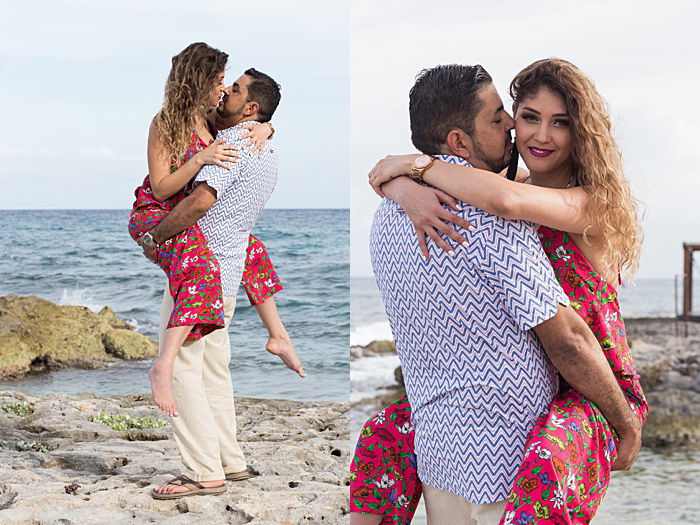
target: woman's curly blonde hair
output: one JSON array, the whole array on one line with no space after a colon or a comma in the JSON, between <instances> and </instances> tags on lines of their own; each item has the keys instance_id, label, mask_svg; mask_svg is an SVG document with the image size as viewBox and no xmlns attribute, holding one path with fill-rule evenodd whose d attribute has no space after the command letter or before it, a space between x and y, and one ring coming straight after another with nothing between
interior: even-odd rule
<instances>
[{"instance_id":1,"label":"woman's curly blonde hair","mask_svg":"<svg viewBox=\"0 0 700 525\"><path fill-rule=\"evenodd\" d=\"M166 84L162 109L157 114L154 119L156 130L171 164L177 164L186 151L192 131L196 126L197 116L205 118L210 106L210 96L218 80L218 76L226 67L228 55L203 43L192 43L172 59L172 66Z\"/></svg>"},{"instance_id":2,"label":"woman's curly blonde hair","mask_svg":"<svg viewBox=\"0 0 700 525\"><path fill-rule=\"evenodd\" d=\"M600 226L604 253L604 263L615 269L621 269L626 276L631 277L637 271L643 235L638 216L639 203L632 195L629 182L624 174L621 152L613 136L609 114L604 100L591 80L573 64L562 59L552 58L537 61L523 69L511 82L509 90L514 103L514 112L521 101L536 94L543 86L560 96L564 101L571 119L573 177L576 186L582 186L589 196L588 213L590 217L596 217Z\"/></svg>"}]
</instances>

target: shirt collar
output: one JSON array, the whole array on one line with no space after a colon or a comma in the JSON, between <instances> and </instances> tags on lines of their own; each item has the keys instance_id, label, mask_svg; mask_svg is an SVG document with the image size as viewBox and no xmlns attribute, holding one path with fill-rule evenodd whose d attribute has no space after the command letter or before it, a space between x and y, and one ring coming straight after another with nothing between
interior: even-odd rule
<instances>
[{"instance_id":1,"label":"shirt collar","mask_svg":"<svg viewBox=\"0 0 700 525\"><path fill-rule=\"evenodd\" d=\"M439 154L434 156L437 160L442 160L448 163L453 164L471 167L473 166L466 160L456 155L451 155Z\"/></svg>"}]
</instances>

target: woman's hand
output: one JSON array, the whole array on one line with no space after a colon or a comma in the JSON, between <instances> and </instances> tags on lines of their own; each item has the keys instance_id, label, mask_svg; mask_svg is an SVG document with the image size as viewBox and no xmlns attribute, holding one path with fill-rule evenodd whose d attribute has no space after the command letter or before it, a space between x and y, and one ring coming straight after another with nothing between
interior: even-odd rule
<instances>
[{"instance_id":1,"label":"woman's hand","mask_svg":"<svg viewBox=\"0 0 700 525\"><path fill-rule=\"evenodd\" d=\"M251 138L244 146L245 147L253 145L252 152L258 152L259 159L262 156L265 143L269 138L271 138L274 132L271 124L269 122L265 123L257 124L252 123L243 125L242 128L249 130L248 132L240 137L241 139L246 138Z\"/></svg>"},{"instance_id":2,"label":"woman's hand","mask_svg":"<svg viewBox=\"0 0 700 525\"><path fill-rule=\"evenodd\" d=\"M240 151L239 147L231 145L227 145L225 140L215 140L206 148L198 153L194 156L201 165L210 164L214 164L229 170L231 169L223 163L228 162L235 163L240 155L237 151Z\"/></svg>"},{"instance_id":3,"label":"woman's hand","mask_svg":"<svg viewBox=\"0 0 700 525\"><path fill-rule=\"evenodd\" d=\"M427 261L429 256L426 240L426 235L432 239L437 245L450 255L454 255L454 248L444 240L443 235L451 239L459 245L466 245L466 239L454 229L453 225L472 231L475 230L471 223L455 213L446 209L443 204L447 205L455 211L461 211L456 199L440 190L420 185L405 178L401 178L387 183L384 188L387 196L401 205L414 226L421 252Z\"/></svg>"},{"instance_id":4,"label":"woman's hand","mask_svg":"<svg viewBox=\"0 0 700 525\"><path fill-rule=\"evenodd\" d=\"M385 197L381 188L382 184L401 176L406 176L410 175L412 166L415 160L420 155L416 154L406 154L408 155L388 156L378 162L368 174L369 182L375 192L381 197Z\"/></svg>"}]
</instances>

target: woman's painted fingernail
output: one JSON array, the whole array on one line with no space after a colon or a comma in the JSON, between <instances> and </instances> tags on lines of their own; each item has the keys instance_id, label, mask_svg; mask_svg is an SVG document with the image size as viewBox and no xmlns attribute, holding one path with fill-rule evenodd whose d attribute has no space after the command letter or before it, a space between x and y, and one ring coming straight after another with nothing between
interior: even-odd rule
<instances>
[{"instance_id":1,"label":"woman's painted fingernail","mask_svg":"<svg viewBox=\"0 0 700 525\"><path fill-rule=\"evenodd\" d=\"M470 224L467 229L468 229L468 231L472 232L476 231L476 228L472 225Z\"/></svg>"},{"instance_id":2,"label":"woman's painted fingernail","mask_svg":"<svg viewBox=\"0 0 700 525\"><path fill-rule=\"evenodd\" d=\"M467 241L463 241L465 242L462 242L462 246L466 248L469 246Z\"/></svg>"},{"instance_id":3,"label":"woman's painted fingernail","mask_svg":"<svg viewBox=\"0 0 700 525\"><path fill-rule=\"evenodd\" d=\"M454 256L455 254L456 253L452 250L451 250L447 253L451 256Z\"/></svg>"}]
</instances>

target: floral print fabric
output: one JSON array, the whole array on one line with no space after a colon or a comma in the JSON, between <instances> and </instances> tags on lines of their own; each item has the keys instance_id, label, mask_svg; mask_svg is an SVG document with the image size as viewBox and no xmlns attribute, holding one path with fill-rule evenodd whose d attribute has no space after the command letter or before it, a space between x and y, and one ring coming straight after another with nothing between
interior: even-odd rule
<instances>
[{"instance_id":1,"label":"floral print fabric","mask_svg":"<svg viewBox=\"0 0 700 525\"><path fill-rule=\"evenodd\" d=\"M283 289L283 287L271 261L264 245L257 237L250 235L247 249L245 265L242 280L243 285L249 300L252 305L257 305L262 303L267 299Z\"/></svg>"},{"instance_id":2,"label":"floral print fabric","mask_svg":"<svg viewBox=\"0 0 700 525\"><path fill-rule=\"evenodd\" d=\"M523 462L518 473L501 522L508 525L555 524L588 524L594 516L609 485L611 466L617 456L617 435L604 418L597 406L566 386L554 399L548 412L540 416L528 439ZM597 338L619 384L628 398L630 406L643 424L646 420L648 408L630 352L615 289L596 273L567 233L540 226L540 238L558 279L571 301L571 305L586 322Z\"/></svg>"},{"instance_id":3,"label":"floral print fabric","mask_svg":"<svg viewBox=\"0 0 700 525\"><path fill-rule=\"evenodd\" d=\"M410 524L421 496L422 490L417 474L413 440L414 432L410 419L411 409L406 396L404 396L369 419L362 429L354 457L350 466L350 512L357 512L384 515L380 525L399 525Z\"/></svg>"},{"instance_id":4,"label":"floral print fabric","mask_svg":"<svg viewBox=\"0 0 700 525\"><path fill-rule=\"evenodd\" d=\"M191 341L197 340L216 329L224 327L224 314L219 265L214 253L209 249L205 237L196 224L161 244L158 250L155 263L164 270L168 278L169 290L175 305L167 327L194 325L186 340ZM190 193L193 187L189 184L170 198L160 202L153 197L149 176L146 176L142 185L135 190L135 199L129 221L129 232L134 241L160 223L172 209ZM253 293L256 301L261 302L281 289L281 285L269 287L268 282L280 282L262 242L251 236L247 256L243 284L249 296ZM208 146L193 132L186 152L180 164L171 168L171 173L194 156L199 151ZM259 268L250 265L259 264Z\"/></svg>"}]
</instances>

